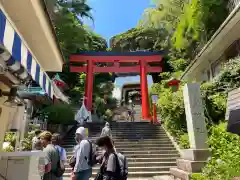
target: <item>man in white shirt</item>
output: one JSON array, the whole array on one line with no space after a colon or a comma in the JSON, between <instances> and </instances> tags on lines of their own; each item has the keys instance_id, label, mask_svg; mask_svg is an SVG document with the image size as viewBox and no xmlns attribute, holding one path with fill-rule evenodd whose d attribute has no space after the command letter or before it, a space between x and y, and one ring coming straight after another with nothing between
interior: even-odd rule
<instances>
[{"instance_id":1,"label":"man in white shirt","mask_svg":"<svg viewBox=\"0 0 240 180\"><path fill-rule=\"evenodd\" d=\"M76 159L76 163L73 171L77 180L89 180L92 174L92 167L88 164L89 160L90 150L91 146L88 140L88 138L86 134L86 130L84 127L80 127L76 130L76 134L75 139L78 144L77 145L75 148L75 150L74 155Z\"/></svg>"},{"instance_id":2,"label":"man in white shirt","mask_svg":"<svg viewBox=\"0 0 240 180\"><path fill-rule=\"evenodd\" d=\"M105 136L110 136L108 137L112 138L112 134L109 123L107 121L104 128L103 128L100 136L102 137Z\"/></svg>"}]
</instances>

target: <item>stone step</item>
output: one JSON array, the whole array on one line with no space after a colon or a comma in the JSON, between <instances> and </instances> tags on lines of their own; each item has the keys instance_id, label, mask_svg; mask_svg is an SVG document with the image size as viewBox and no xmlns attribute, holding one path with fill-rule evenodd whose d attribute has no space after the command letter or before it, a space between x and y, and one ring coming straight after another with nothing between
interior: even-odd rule
<instances>
[{"instance_id":1,"label":"stone step","mask_svg":"<svg viewBox=\"0 0 240 180\"><path fill-rule=\"evenodd\" d=\"M127 144L136 145L150 145L154 144L158 145L165 144L172 144L170 140L171 139L161 139L145 140L131 141L127 142L127 141L123 139L124 140L118 141L114 140L114 145L120 145L118 146L125 145L129 145Z\"/></svg>"},{"instance_id":2,"label":"stone step","mask_svg":"<svg viewBox=\"0 0 240 180\"><path fill-rule=\"evenodd\" d=\"M113 138L114 142L114 144L122 143L126 144L127 143L147 143L145 144L150 143L159 143L157 142L161 143L162 141L162 143L167 142L171 142L169 138L161 138L157 139L159 138L145 139L141 139L137 138L133 139L125 139L127 138L119 139L120 138L116 139ZM76 143L73 137L72 139L64 140L65 145L66 144L70 143L70 144L74 143L72 144ZM98 139L96 138L89 138L90 141L94 142Z\"/></svg>"},{"instance_id":3,"label":"stone step","mask_svg":"<svg viewBox=\"0 0 240 180\"><path fill-rule=\"evenodd\" d=\"M146 171L146 172L151 171L160 171L158 172L165 171L169 171L169 169L175 167L173 166L150 166L152 167L148 166L150 167L128 167L128 169L129 173L133 172L137 172ZM95 173L96 174L99 170L100 166L96 167L93 167L93 173ZM67 173L71 173L72 169L73 168L66 168L65 171Z\"/></svg>"},{"instance_id":4,"label":"stone step","mask_svg":"<svg viewBox=\"0 0 240 180\"><path fill-rule=\"evenodd\" d=\"M117 147L116 145L115 149L116 148L118 152L127 151L138 151L140 149L144 151L156 151L160 150L158 151L163 150L177 150L173 147L166 147L162 146L154 147L148 146L136 147L138 146L132 147L128 147L122 148L124 147ZM73 149L73 145L72 147L65 147L65 150L68 151L73 151L74 147Z\"/></svg>"},{"instance_id":5,"label":"stone step","mask_svg":"<svg viewBox=\"0 0 240 180\"><path fill-rule=\"evenodd\" d=\"M175 161L169 162L170 161L162 162L129 162L128 160L128 167L150 167L148 166L153 167L158 167L167 166L176 167L176 161L174 162ZM95 168L99 169L100 165L98 164L93 168L97 169ZM68 163L65 163L65 165L67 168L71 168L70 167Z\"/></svg>"},{"instance_id":6,"label":"stone step","mask_svg":"<svg viewBox=\"0 0 240 180\"><path fill-rule=\"evenodd\" d=\"M119 147L144 147L148 146L155 147L172 147L173 145L171 141L170 140L154 141L150 141L146 142L142 140L128 141L124 140L120 141L115 141L114 139L114 146ZM72 141L69 141L62 144L62 146L66 148L68 147L72 147L76 145L76 142ZM92 143L96 143L96 141L93 141L91 140Z\"/></svg>"},{"instance_id":7,"label":"stone step","mask_svg":"<svg viewBox=\"0 0 240 180\"><path fill-rule=\"evenodd\" d=\"M165 146L153 147L149 146L143 147L145 146L141 147L142 146L138 147L126 147L128 148L124 147L126 148L116 147L116 148L118 152L127 151L136 151L140 149L144 151L147 150L145 151L150 151L165 150L170 150L168 151L176 150L176 148L174 147L163 147Z\"/></svg>"},{"instance_id":8,"label":"stone step","mask_svg":"<svg viewBox=\"0 0 240 180\"><path fill-rule=\"evenodd\" d=\"M128 176L129 178L127 179L131 178L135 177L134 178L138 177L142 178L146 178L148 179L153 177L154 176L169 175L169 171L140 171L136 172L129 172ZM70 177L71 174L69 173L64 173L63 177L64 177L65 180L65 177ZM93 172L93 176L94 178L97 174L97 172Z\"/></svg>"},{"instance_id":9,"label":"stone step","mask_svg":"<svg viewBox=\"0 0 240 180\"><path fill-rule=\"evenodd\" d=\"M114 142L122 142L123 140L126 141L152 141L150 140L155 141L153 140L158 141L156 140L161 141L168 140L170 139L166 136L151 136L137 135L131 136L123 135L125 136L120 136L114 137L113 135L112 140L113 138ZM63 140L66 142L75 142L75 141L74 137L70 137ZM98 135L97 137L91 138L88 139L94 142L100 137Z\"/></svg>"},{"instance_id":10,"label":"stone step","mask_svg":"<svg viewBox=\"0 0 240 180\"><path fill-rule=\"evenodd\" d=\"M150 158L152 157L142 158L143 157L137 158L129 158L127 159L129 163L132 162L145 162L143 163L148 162L153 162L151 163L156 162L162 162L160 163L167 162L176 162L176 157L178 157L178 155L171 155L173 156L165 157L164 156L159 158L160 157L156 157Z\"/></svg>"},{"instance_id":11,"label":"stone step","mask_svg":"<svg viewBox=\"0 0 240 180\"><path fill-rule=\"evenodd\" d=\"M201 172L203 167L205 166L206 162L207 161L193 161L182 159L180 159L180 158L176 160L178 169L180 169L184 171L189 172L199 173Z\"/></svg>"},{"instance_id":12,"label":"stone step","mask_svg":"<svg viewBox=\"0 0 240 180\"><path fill-rule=\"evenodd\" d=\"M155 130L151 129L153 130L143 129L132 129L128 130L124 129L115 129L117 130L112 130L112 134L116 134L117 136L117 134L126 133L133 134L137 133L150 134L166 134L166 132L164 131L157 130L157 129ZM94 130L96 131L90 130L89 129L89 134L98 134L98 133L100 134L102 130L100 129L98 130ZM67 135L69 136L73 136L75 135L75 131L74 131L70 134Z\"/></svg>"},{"instance_id":13,"label":"stone step","mask_svg":"<svg viewBox=\"0 0 240 180\"><path fill-rule=\"evenodd\" d=\"M125 155L130 154L171 154L178 153L178 151L176 150L137 150L139 151L131 150L125 150L121 152Z\"/></svg>"},{"instance_id":14,"label":"stone step","mask_svg":"<svg viewBox=\"0 0 240 180\"><path fill-rule=\"evenodd\" d=\"M175 153L172 154L168 153L170 154L165 153L165 154L160 153L156 154L151 153L149 154L144 154L140 153L142 154L124 154L124 157L125 155L128 159L131 158L137 158L135 159L140 158L178 158L179 156L179 154ZM73 154L73 152L67 152L67 158L69 159Z\"/></svg>"},{"instance_id":15,"label":"stone step","mask_svg":"<svg viewBox=\"0 0 240 180\"><path fill-rule=\"evenodd\" d=\"M151 179L154 180L174 180L171 176L167 175L163 176L155 176Z\"/></svg>"},{"instance_id":16,"label":"stone step","mask_svg":"<svg viewBox=\"0 0 240 180\"><path fill-rule=\"evenodd\" d=\"M151 138L167 138L169 137L165 134L156 133L154 134L138 133L119 133L116 135L117 134L112 134L113 139L124 138L131 138L129 139L136 137L143 137L147 139L150 137ZM100 137L100 133L96 133L98 134L90 134L89 137L94 138L96 139ZM63 140L69 140L75 137L76 136L68 136Z\"/></svg>"},{"instance_id":17,"label":"stone step","mask_svg":"<svg viewBox=\"0 0 240 180\"><path fill-rule=\"evenodd\" d=\"M162 143L154 144L156 143L148 144L137 143L125 144L127 143L120 144L114 143L115 147L118 148L140 148L149 147L154 148L165 147L163 148L167 147L169 148L171 147L175 147L172 144L168 143ZM66 148L70 148L76 145L77 144L64 144L63 147Z\"/></svg>"},{"instance_id":18,"label":"stone step","mask_svg":"<svg viewBox=\"0 0 240 180\"><path fill-rule=\"evenodd\" d=\"M129 144L121 144L121 145L114 143L115 147L118 148L132 148L136 147L140 148L145 147L153 147L151 148L158 147L164 147L168 148L170 147L174 147L174 145L170 143L160 143L154 144L156 143L149 144L151 143L147 144L143 144L139 143L137 144L135 143L131 144L133 143Z\"/></svg>"},{"instance_id":19,"label":"stone step","mask_svg":"<svg viewBox=\"0 0 240 180\"><path fill-rule=\"evenodd\" d=\"M171 163L169 162L177 164L176 163L176 158L177 156L174 157L174 156L170 157L165 157L157 158L159 157L141 158L127 158L127 160L130 167L130 164L139 163L166 163L164 162ZM68 156L68 160L70 157L71 156ZM66 163L67 165L69 164L67 163Z\"/></svg>"},{"instance_id":20,"label":"stone step","mask_svg":"<svg viewBox=\"0 0 240 180\"><path fill-rule=\"evenodd\" d=\"M174 178L178 178L182 180L190 180L190 173L184 171L177 168L170 168L170 173L173 177L174 175Z\"/></svg>"},{"instance_id":21,"label":"stone step","mask_svg":"<svg viewBox=\"0 0 240 180\"><path fill-rule=\"evenodd\" d=\"M143 150L139 151L138 149L138 151L134 150L125 150L120 152L124 153L123 154L127 156L128 155L143 155L158 154L178 154L178 151L176 150ZM72 154L72 151L67 151L67 154ZM99 152L100 153L101 153L100 149Z\"/></svg>"},{"instance_id":22,"label":"stone step","mask_svg":"<svg viewBox=\"0 0 240 180\"><path fill-rule=\"evenodd\" d=\"M115 128L117 129L112 129L112 133L114 134L123 133L127 132L125 133L138 133L140 132L148 134L158 133L161 134L165 134L165 131L164 130L154 129L130 129L122 128L124 129L119 129ZM88 129L89 133L95 134L97 133L101 133L102 129L95 130L89 129L89 131ZM74 132L67 134L71 136L75 134L75 131L72 131Z\"/></svg>"}]
</instances>

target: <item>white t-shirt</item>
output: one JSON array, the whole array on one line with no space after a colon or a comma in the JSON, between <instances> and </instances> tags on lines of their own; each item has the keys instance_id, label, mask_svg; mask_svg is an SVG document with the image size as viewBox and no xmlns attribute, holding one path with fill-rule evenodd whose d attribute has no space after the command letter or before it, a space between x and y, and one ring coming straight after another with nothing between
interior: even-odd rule
<instances>
[{"instance_id":1,"label":"white t-shirt","mask_svg":"<svg viewBox=\"0 0 240 180\"><path fill-rule=\"evenodd\" d=\"M107 136L112 137L111 129L110 128L105 126L102 130L101 135L102 136Z\"/></svg>"},{"instance_id":2,"label":"white t-shirt","mask_svg":"<svg viewBox=\"0 0 240 180\"><path fill-rule=\"evenodd\" d=\"M90 145L89 141L85 140L82 140L74 149L74 156L76 159L76 163L74 168L74 172L77 172L89 169L92 168L88 165L88 161L90 150Z\"/></svg>"}]
</instances>

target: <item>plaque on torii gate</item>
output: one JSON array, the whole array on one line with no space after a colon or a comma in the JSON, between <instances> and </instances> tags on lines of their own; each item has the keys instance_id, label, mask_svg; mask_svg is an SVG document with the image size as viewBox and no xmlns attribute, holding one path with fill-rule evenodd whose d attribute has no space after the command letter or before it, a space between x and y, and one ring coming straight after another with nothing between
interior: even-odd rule
<instances>
[{"instance_id":1,"label":"plaque on torii gate","mask_svg":"<svg viewBox=\"0 0 240 180\"><path fill-rule=\"evenodd\" d=\"M85 98L86 96L85 105L90 112L92 108L92 99L93 83L94 73L110 73L108 72L117 73L140 73L141 94L142 98L142 120L152 120L150 113L148 92L147 73L158 73L162 72L162 65L161 61L165 51L149 52L145 52L138 51L136 52L84 52L76 54L70 56L70 62L75 64L75 65L71 64L70 69L71 72L85 72L87 76L86 75L85 88ZM80 63L82 64L77 66L76 63ZM100 63L105 65L103 66L99 66Z\"/></svg>"}]
</instances>

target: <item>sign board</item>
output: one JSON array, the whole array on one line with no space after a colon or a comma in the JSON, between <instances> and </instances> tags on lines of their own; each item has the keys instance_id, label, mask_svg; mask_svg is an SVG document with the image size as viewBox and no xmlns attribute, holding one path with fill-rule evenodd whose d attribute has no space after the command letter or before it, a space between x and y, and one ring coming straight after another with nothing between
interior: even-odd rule
<instances>
[{"instance_id":1,"label":"sign board","mask_svg":"<svg viewBox=\"0 0 240 180\"><path fill-rule=\"evenodd\" d=\"M152 101L155 105L157 103L158 99L158 95L152 95Z\"/></svg>"}]
</instances>

